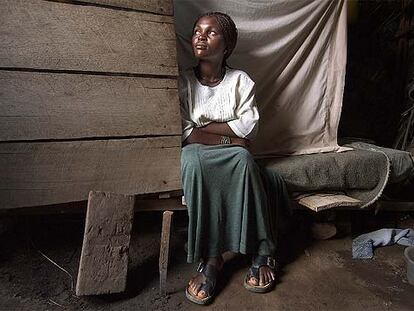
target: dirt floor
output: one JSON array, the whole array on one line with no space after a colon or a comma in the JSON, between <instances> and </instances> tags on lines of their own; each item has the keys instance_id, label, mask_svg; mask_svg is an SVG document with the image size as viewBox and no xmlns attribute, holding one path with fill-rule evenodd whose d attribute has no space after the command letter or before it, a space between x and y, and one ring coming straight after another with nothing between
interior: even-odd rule
<instances>
[{"instance_id":1,"label":"dirt floor","mask_svg":"<svg viewBox=\"0 0 414 311\"><path fill-rule=\"evenodd\" d=\"M378 249L373 260L351 260L351 222L353 234L382 227L414 225L410 217L399 214L375 216L371 213L346 213L339 218L338 225L341 232L337 238L324 241L313 241L310 237L310 217L302 212L292 217L296 220L287 223L280 238L282 268L276 290L267 294L253 294L244 289L242 282L248 267L248 260L243 257L237 257L227 262L216 299L209 307L199 307L187 301L184 292L185 286L196 265L186 264L184 246L186 234L186 212L176 212L174 221L175 227L172 243L172 253L168 281L168 295L162 298L158 293L158 263L159 241L162 217L160 213L136 213L131 243L127 291L122 294L88 297L75 297L73 289L79 262L84 224L82 215L38 216L29 216L14 218L0 218L0 310L197 310L395 310L414 310L414 286L407 284L402 246L391 246ZM48 260L46 256L58 264L65 272Z\"/></svg>"}]
</instances>

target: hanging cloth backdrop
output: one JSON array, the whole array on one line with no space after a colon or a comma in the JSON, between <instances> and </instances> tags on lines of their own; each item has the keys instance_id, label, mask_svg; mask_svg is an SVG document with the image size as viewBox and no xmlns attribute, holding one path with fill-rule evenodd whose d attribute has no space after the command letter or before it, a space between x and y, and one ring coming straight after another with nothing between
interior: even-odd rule
<instances>
[{"instance_id":1,"label":"hanging cloth backdrop","mask_svg":"<svg viewBox=\"0 0 414 311\"><path fill-rule=\"evenodd\" d=\"M253 145L254 155L263 156L279 154L302 154L343 150L337 144L337 132L341 110L345 76L346 54L346 5L344 0L292 0L262 1L174 0L174 6L178 44L178 59L180 68L184 69L195 65L190 46L193 23L200 14L210 11L219 11L229 14L234 20L239 32L238 44L228 62L230 66L246 71L256 83L256 92L260 115L259 133Z\"/></svg>"}]
</instances>

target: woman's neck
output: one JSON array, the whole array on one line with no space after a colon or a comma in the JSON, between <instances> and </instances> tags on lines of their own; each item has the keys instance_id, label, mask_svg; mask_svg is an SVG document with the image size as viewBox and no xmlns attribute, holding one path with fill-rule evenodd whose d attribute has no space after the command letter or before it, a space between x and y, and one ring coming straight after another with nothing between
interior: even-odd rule
<instances>
[{"instance_id":1,"label":"woman's neck","mask_svg":"<svg viewBox=\"0 0 414 311\"><path fill-rule=\"evenodd\" d=\"M200 81L201 82L205 84L214 84L218 83L223 79L225 71L224 67L222 66L222 62L218 63L201 60L196 68L196 71L197 77Z\"/></svg>"}]
</instances>

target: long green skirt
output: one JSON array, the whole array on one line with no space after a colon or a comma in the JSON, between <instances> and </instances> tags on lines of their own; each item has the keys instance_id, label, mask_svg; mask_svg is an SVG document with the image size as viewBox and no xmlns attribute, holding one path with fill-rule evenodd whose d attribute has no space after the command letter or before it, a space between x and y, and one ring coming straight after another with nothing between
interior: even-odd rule
<instances>
[{"instance_id":1,"label":"long green skirt","mask_svg":"<svg viewBox=\"0 0 414 311\"><path fill-rule=\"evenodd\" d=\"M198 144L189 144L182 149L181 168L184 196L187 205L189 218L188 235L188 262L198 261L203 258L220 256L224 251L246 254L275 255L276 244L277 210L287 202L286 189L282 179L275 173L258 166L249 151L239 146L225 145L218 145L210 146Z\"/></svg>"}]
</instances>

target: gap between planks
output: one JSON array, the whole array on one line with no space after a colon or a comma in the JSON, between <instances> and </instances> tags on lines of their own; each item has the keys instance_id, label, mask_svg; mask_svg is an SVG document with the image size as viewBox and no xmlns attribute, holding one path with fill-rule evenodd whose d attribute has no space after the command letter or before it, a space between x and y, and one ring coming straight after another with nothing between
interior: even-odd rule
<instances>
[{"instance_id":1,"label":"gap between planks","mask_svg":"<svg viewBox=\"0 0 414 311\"><path fill-rule=\"evenodd\" d=\"M44 73L67 74L92 75L104 76L127 77L149 78L162 79L169 79L176 80L179 76L176 74L170 74L172 75L164 74L159 74L161 75L153 74L140 73L122 72L95 71L82 70L60 69L44 69L40 68L18 67L0 67L0 70L7 71L16 71L27 72ZM167 67L174 68L176 67L164 65ZM173 89L178 89L176 88L170 88Z\"/></svg>"},{"instance_id":2,"label":"gap between planks","mask_svg":"<svg viewBox=\"0 0 414 311\"><path fill-rule=\"evenodd\" d=\"M134 12L150 14L161 16L173 16L172 3L168 0L163 0L164 4L167 3L171 3L171 7L167 7L167 11L163 12L159 9L157 11L148 9L146 10L142 8L141 9L137 8L118 5L114 4L109 4L115 1L83 0L47 0L45 1L77 5L87 6L100 7L110 9L130 12ZM136 5L141 4L139 3L145 1L138 1L123 1L126 2L130 2ZM158 3L160 2L162 1L158 1ZM151 1L146 1L149 2ZM163 6L158 6L161 7Z\"/></svg>"}]
</instances>

